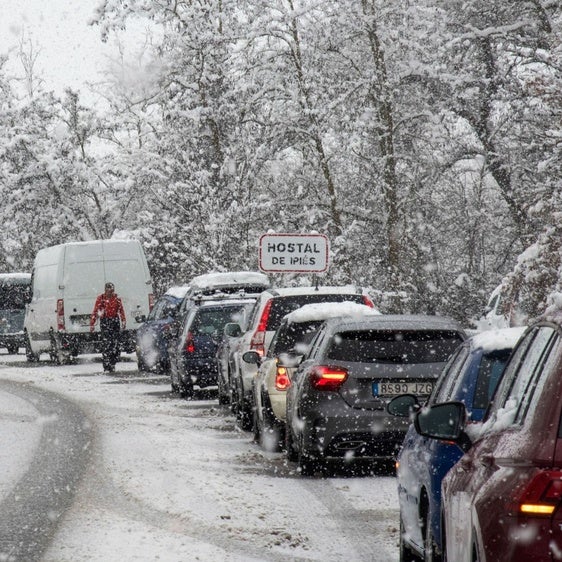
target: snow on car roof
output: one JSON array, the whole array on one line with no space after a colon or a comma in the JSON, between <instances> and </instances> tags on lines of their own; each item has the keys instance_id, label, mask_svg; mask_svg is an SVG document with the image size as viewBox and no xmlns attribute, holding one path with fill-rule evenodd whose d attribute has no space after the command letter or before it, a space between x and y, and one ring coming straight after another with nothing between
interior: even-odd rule
<instances>
[{"instance_id":1,"label":"snow on car roof","mask_svg":"<svg viewBox=\"0 0 562 562\"><path fill-rule=\"evenodd\" d=\"M481 348L486 351L491 351L499 349L504 349L513 348L527 327L513 327L511 328L497 329L484 331L472 336L472 343L475 348Z\"/></svg>"},{"instance_id":2,"label":"snow on car roof","mask_svg":"<svg viewBox=\"0 0 562 562\"><path fill-rule=\"evenodd\" d=\"M186 295L188 290L190 289L190 285L185 285L181 286L177 286L171 287L166 291L165 295L166 295L178 298L182 298Z\"/></svg>"},{"instance_id":3,"label":"snow on car roof","mask_svg":"<svg viewBox=\"0 0 562 562\"><path fill-rule=\"evenodd\" d=\"M269 288L270 284L268 276L262 273L250 271L237 271L235 272L223 272L204 274L193 278L190 283L191 288L196 289L200 289L232 285L244 284L251 285L262 285Z\"/></svg>"},{"instance_id":4,"label":"snow on car roof","mask_svg":"<svg viewBox=\"0 0 562 562\"><path fill-rule=\"evenodd\" d=\"M346 285L344 286L319 286L317 287L313 286L285 287L273 289L271 291L274 295L285 296L299 295L318 294L360 294L362 293L361 289L353 285Z\"/></svg>"},{"instance_id":5,"label":"snow on car roof","mask_svg":"<svg viewBox=\"0 0 562 562\"><path fill-rule=\"evenodd\" d=\"M319 303L307 304L289 313L285 317L289 323L296 323L309 322L342 316L353 317L362 317L365 315L375 315L382 314L377 310L366 305L348 301L343 302Z\"/></svg>"}]
</instances>

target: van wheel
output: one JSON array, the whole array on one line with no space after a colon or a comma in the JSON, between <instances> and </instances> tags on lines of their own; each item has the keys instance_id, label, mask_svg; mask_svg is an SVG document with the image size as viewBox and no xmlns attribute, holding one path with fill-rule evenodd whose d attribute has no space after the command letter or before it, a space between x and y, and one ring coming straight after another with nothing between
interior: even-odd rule
<instances>
[{"instance_id":1,"label":"van wheel","mask_svg":"<svg viewBox=\"0 0 562 562\"><path fill-rule=\"evenodd\" d=\"M35 354L32 350L31 345L29 341L29 337L27 333L26 332L25 350L27 362L38 362L40 358L39 354Z\"/></svg>"},{"instance_id":2,"label":"van wheel","mask_svg":"<svg viewBox=\"0 0 562 562\"><path fill-rule=\"evenodd\" d=\"M17 354L19 350L19 346L16 344L9 344L6 346L9 354L13 355Z\"/></svg>"},{"instance_id":3,"label":"van wheel","mask_svg":"<svg viewBox=\"0 0 562 562\"><path fill-rule=\"evenodd\" d=\"M50 357L52 361L58 365L65 365L70 363L71 359L70 353L62 349L59 342L55 336L51 334L51 348L49 352Z\"/></svg>"}]
</instances>

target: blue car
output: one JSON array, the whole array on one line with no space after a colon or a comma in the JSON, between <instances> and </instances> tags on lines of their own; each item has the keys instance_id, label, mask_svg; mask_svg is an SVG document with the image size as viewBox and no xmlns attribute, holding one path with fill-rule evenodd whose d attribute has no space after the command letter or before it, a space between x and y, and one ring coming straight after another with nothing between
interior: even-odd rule
<instances>
[{"instance_id":1,"label":"blue car","mask_svg":"<svg viewBox=\"0 0 562 562\"><path fill-rule=\"evenodd\" d=\"M167 335L173 323L183 299L189 288L188 286L171 287L164 295L157 300L145 322L136 331L136 348L137 362L139 371L155 371L161 373L169 373L169 362L167 342Z\"/></svg>"},{"instance_id":2,"label":"blue car","mask_svg":"<svg viewBox=\"0 0 562 562\"><path fill-rule=\"evenodd\" d=\"M429 561L438 561L442 560L441 535L441 482L446 473L464 454L460 447L453 443L421 437L411 423L406 435L397 459L397 475L400 512L400 562ZM465 405L471 422L481 421L500 379L511 351L525 328L507 328L499 330L492 330L475 335L464 342L455 352L440 375L427 404L461 400ZM408 416L412 410L417 410L421 407L414 395L403 395L394 399L388 406L389 413L399 416Z\"/></svg>"}]
</instances>

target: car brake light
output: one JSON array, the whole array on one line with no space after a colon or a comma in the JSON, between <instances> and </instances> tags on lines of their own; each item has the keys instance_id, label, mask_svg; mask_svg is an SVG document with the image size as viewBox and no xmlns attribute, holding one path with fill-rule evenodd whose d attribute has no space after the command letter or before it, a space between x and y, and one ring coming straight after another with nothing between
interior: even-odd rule
<instances>
[{"instance_id":1,"label":"car brake light","mask_svg":"<svg viewBox=\"0 0 562 562\"><path fill-rule=\"evenodd\" d=\"M256 330L252 337L250 344L250 349L255 351L263 356L265 352L265 335L268 321L271 309L273 303L272 299L269 299L266 304L263 310Z\"/></svg>"},{"instance_id":2,"label":"car brake light","mask_svg":"<svg viewBox=\"0 0 562 562\"><path fill-rule=\"evenodd\" d=\"M523 514L532 515L551 515L562 498L562 471L541 471L535 475L522 494L519 504L519 512Z\"/></svg>"},{"instance_id":3,"label":"car brake light","mask_svg":"<svg viewBox=\"0 0 562 562\"><path fill-rule=\"evenodd\" d=\"M64 300L62 299L58 299L57 302L57 330L65 330L64 306Z\"/></svg>"},{"instance_id":4,"label":"car brake light","mask_svg":"<svg viewBox=\"0 0 562 562\"><path fill-rule=\"evenodd\" d=\"M369 296L365 295L362 295L363 303L367 306L372 307L370 308L375 308L374 303Z\"/></svg>"},{"instance_id":5,"label":"car brake light","mask_svg":"<svg viewBox=\"0 0 562 562\"><path fill-rule=\"evenodd\" d=\"M150 293L148 296L148 299L149 311L151 311L154 305L155 301L155 299L154 294Z\"/></svg>"},{"instance_id":6,"label":"car brake light","mask_svg":"<svg viewBox=\"0 0 562 562\"><path fill-rule=\"evenodd\" d=\"M286 367L277 365L276 374L275 385L276 389L280 391L285 391L291 386L291 381Z\"/></svg>"},{"instance_id":7,"label":"car brake light","mask_svg":"<svg viewBox=\"0 0 562 562\"><path fill-rule=\"evenodd\" d=\"M335 391L339 389L348 377L348 372L346 368L327 366L316 366L311 370L310 377L310 382L313 388L320 390Z\"/></svg>"},{"instance_id":8,"label":"car brake light","mask_svg":"<svg viewBox=\"0 0 562 562\"><path fill-rule=\"evenodd\" d=\"M195 351L195 344L192 332L188 332L185 344L185 351L188 353L194 353Z\"/></svg>"}]
</instances>

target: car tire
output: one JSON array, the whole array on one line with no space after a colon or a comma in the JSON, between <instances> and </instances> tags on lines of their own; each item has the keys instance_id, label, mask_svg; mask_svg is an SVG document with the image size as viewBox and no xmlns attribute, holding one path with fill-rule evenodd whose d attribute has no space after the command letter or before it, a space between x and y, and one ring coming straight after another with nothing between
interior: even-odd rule
<instances>
[{"instance_id":1,"label":"car tire","mask_svg":"<svg viewBox=\"0 0 562 562\"><path fill-rule=\"evenodd\" d=\"M297 462L299 471L301 476L306 477L313 476L320 467L318 461L299 449Z\"/></svg>"},{"instance_id":2,"label":"car tire","mask_svg":"<svg viewBox=\"0 0 562 562\"><path fill-rule=\"evenodd\" d=\"M182 379L180 374L178 378L178 392L180 397L184 399L191 399L193 396L194 392L193 385L186 385Z\"/></svg>"},{"instance_id":3,"label":"car tire","mask_svg":"<svg viewBox=\"0 0 562 562\"><path fill-rule=\"evenodd\" d=\"M261 431L258 412L256 407L253 411L253 420L252 429L254 440L254 441L262 446L261 437L262 432Z\"/></svg>"},{"instance_id":4,"label":"car tire","mask_svg":"<svg viewBox=\"0 0 562 562\"><path fill-rule=\"evenodd\" d=\"M237 397L236 420L240 428L245 431L249 431L252 429L253 421L253 412L245 398L243 387L239 384L237 391Z\"/></svg>"},{"instance_id":5,"label":"car tire","mask_svg":"<svg viewBox=\"0 0 562 562\"><path fill-rule=\"evenodd\" d=\"M7 350L10 355L14 355L18 353L19 349L19 345L17 344L7 344L6 346Z\"/></svg>"},{"instance_id":6,"label":"car tire","mask_svg":"<svg viewBox=\"0 0 562 562\"><path fill-rule=\"evenodd\" d=\"M262 392L261 402L262 406L261 412L261 416L257 416L260 421L259 430L261 438L261 443L262 447L270 452L279 452L283 449L284 441L284 427L279 424L273 413L269 397L266 392Z\"/></svg>"},{"instance_id":7,"label":"car tire","mask_svg":"<svg viewBox=\"0 0 562 562\"><path fill-rule=\"evenodd\" d=\"M218 388L218 403L221 405L226 405L230 403L230 401L227 390L224 383L223 378L220 372L219 373L217 382Z\"/></svg>"},{"instance_id":8,"label":"car tire","mask_svg":"<svg viewBox=\"0 0 562 562\"><path fill-rule=\"evenodd\" d=\"M403 522L401 517L400 520L400 525L399 548L399 562L424 562L422 558L416 555L405 542L404 537L405 532Z\"/></svg>"},{"instance_id":9,"label":"car tire","mask_svg":"<svg viewBox=\"0 0 562 562\"><path fill-rule=\"evenodd\" d=\"M288 461L295 462L298 460L298 452L295 447L291 429L287 425L285 432L285 445L286 457Z\"/></svg>"},{"instance_id":10,"label":"car tire","mask_svg":"<svg viewBox=\"0 0 562 562\"><path fill-rule=\"evenodd\" d=\"M436 544L432 534L430 521L426 515L424 523L424 562L442 562L442 558Z\"/></svg>"}]
</instances>

